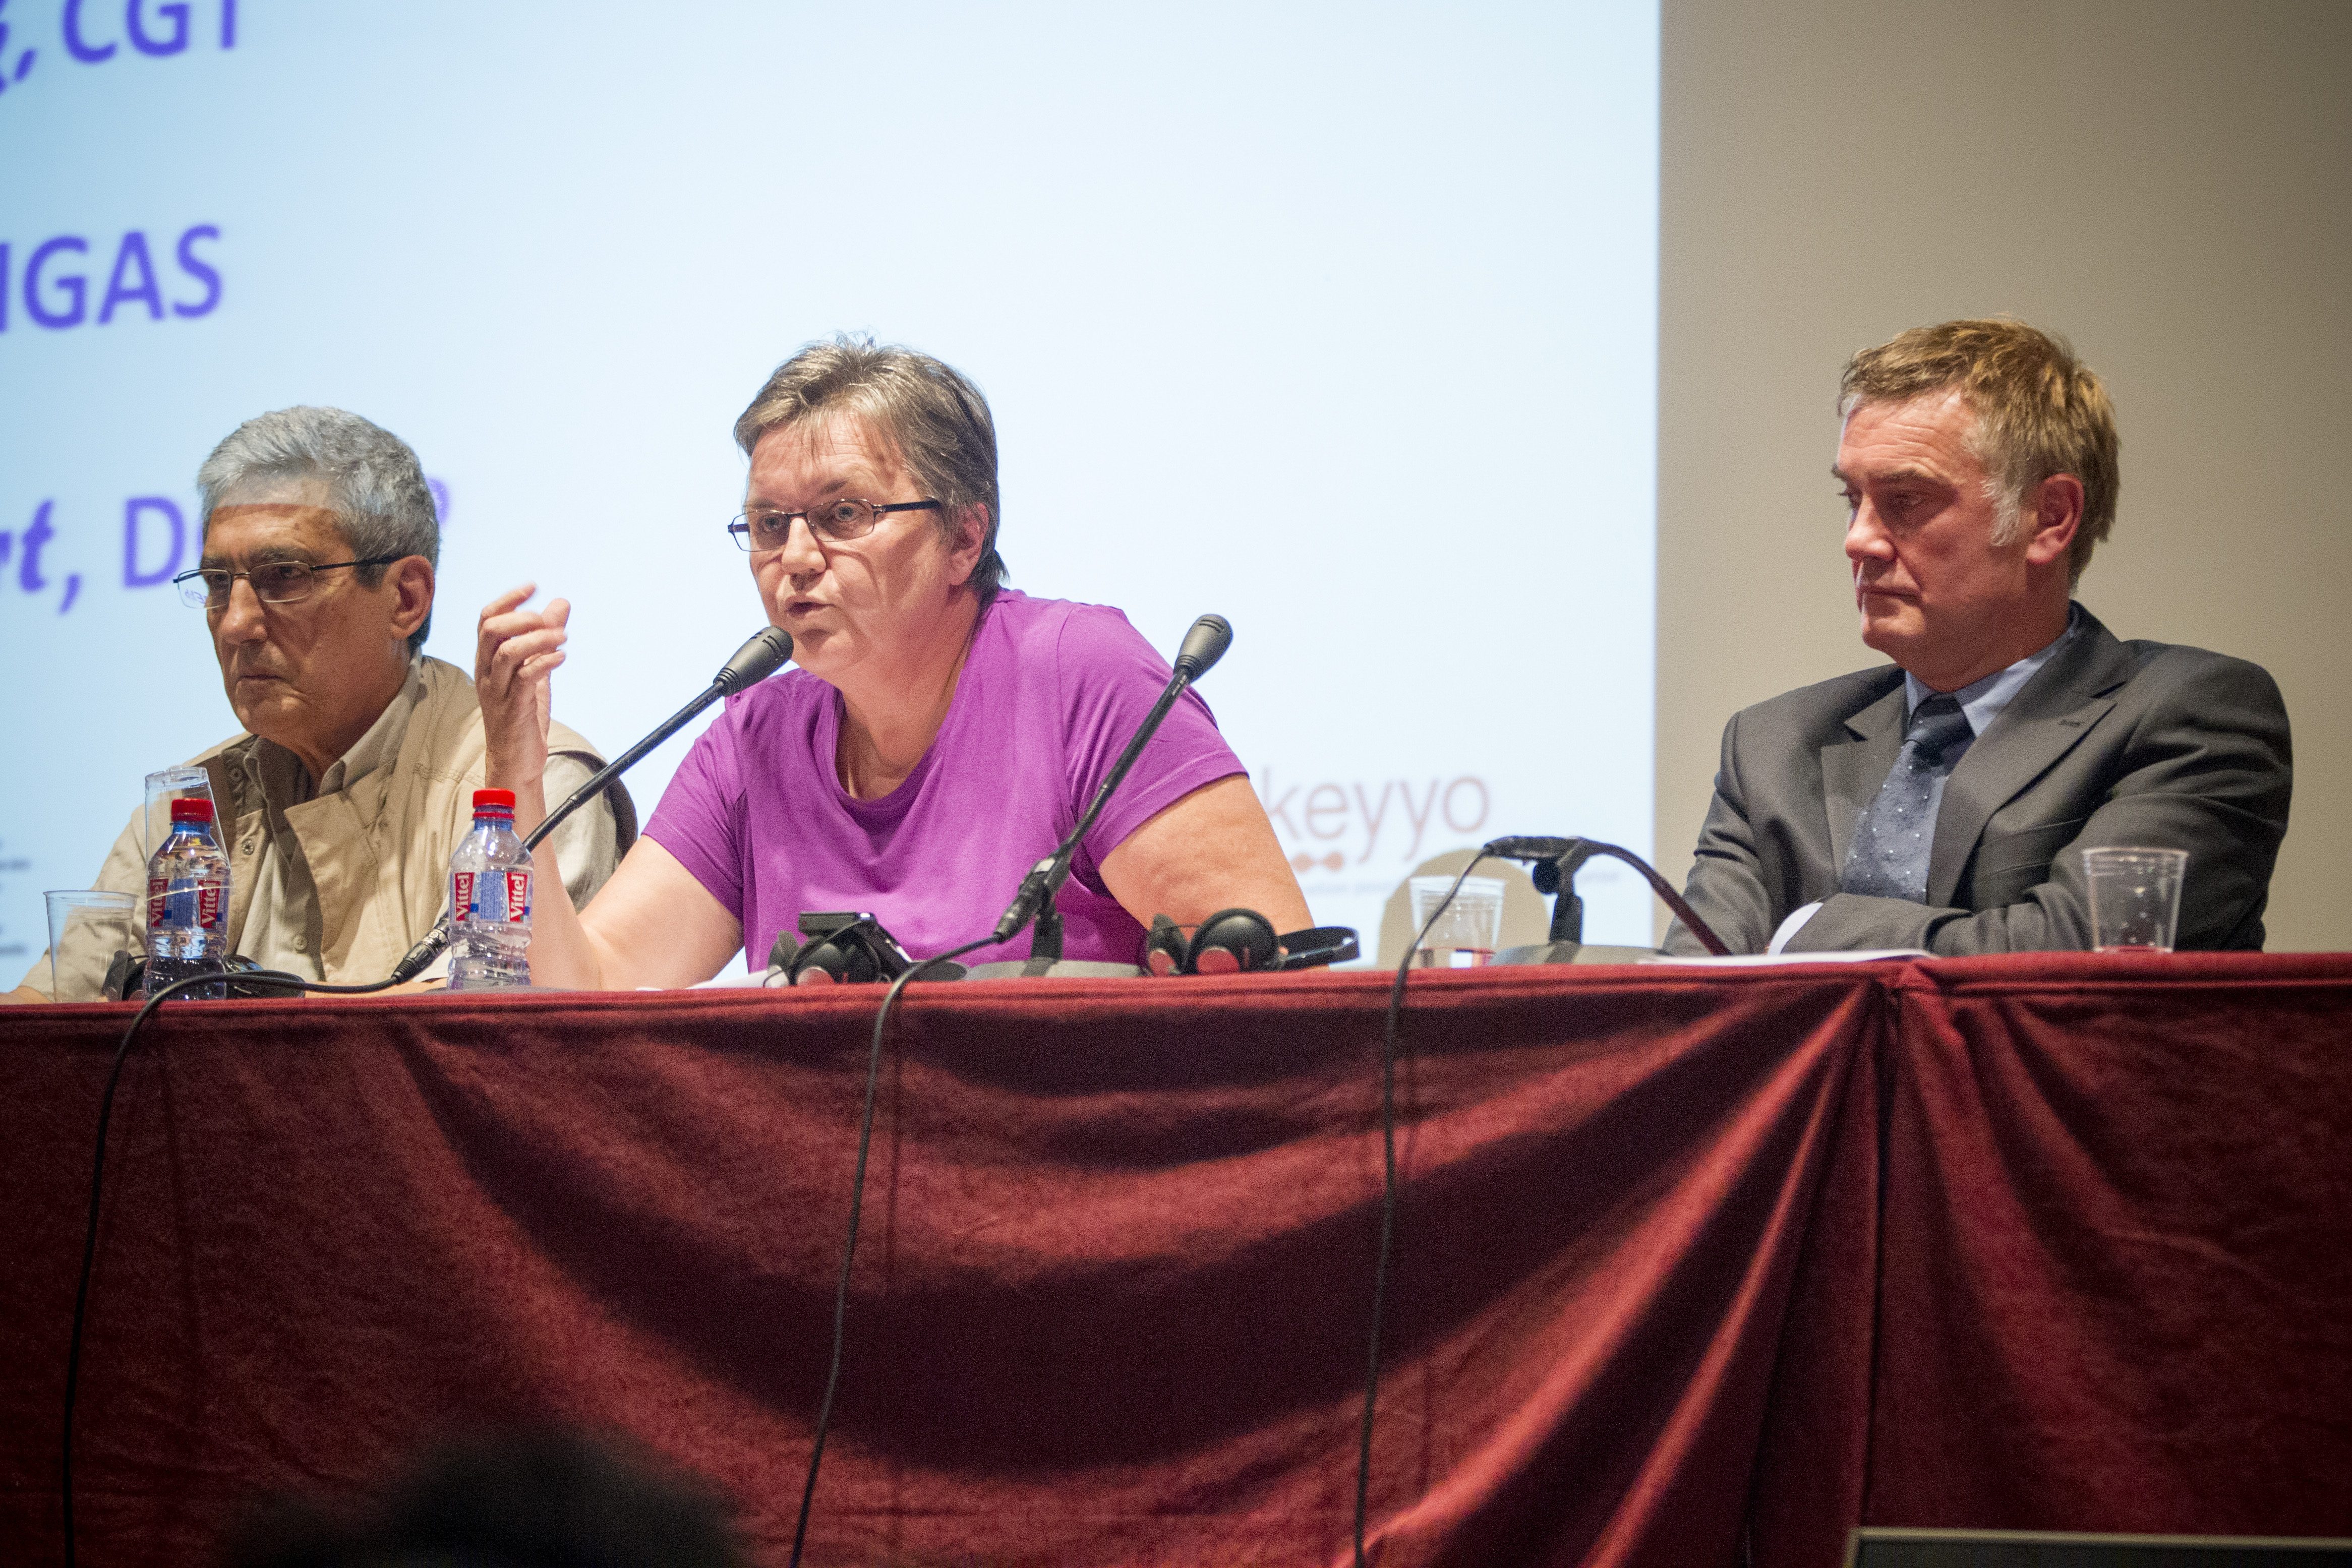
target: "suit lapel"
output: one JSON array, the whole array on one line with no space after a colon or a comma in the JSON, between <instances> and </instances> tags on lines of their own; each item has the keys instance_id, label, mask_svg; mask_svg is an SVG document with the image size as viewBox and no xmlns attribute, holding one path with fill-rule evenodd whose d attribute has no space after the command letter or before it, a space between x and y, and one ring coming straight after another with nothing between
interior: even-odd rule
<instances>
[{"instance_id":1,"label":"suit lapel","mask_svg":"<svg viewBox=\"0 0 2352 1568\"><path fill-rule=\"evenodd\" d=\"M2131 677L2131 654L2103 625L2086 612L2079 633L2010 701L1985 735L1977 738L1954 768L1942 794L1930 860L1927 904L1948 907L1990 815L2032 784L2076 745L2114 705L2114 693Z\"/></svg>"},{"instance_id":2,"label":"suit lapel","mask_svg":"<svg viewBox=\"0 0 2352 1568\"><path fill-rule=\"evenodd\" d=\"M1906 714L1905 687L1899 669L1888 671L1894 683L1885 693L1844 720L1845 737L1821 748L1820 758L1831 849L1829 888L1835 890L1860 816L1876 796L1901 749Z\"/></svg>"}]
</instances>

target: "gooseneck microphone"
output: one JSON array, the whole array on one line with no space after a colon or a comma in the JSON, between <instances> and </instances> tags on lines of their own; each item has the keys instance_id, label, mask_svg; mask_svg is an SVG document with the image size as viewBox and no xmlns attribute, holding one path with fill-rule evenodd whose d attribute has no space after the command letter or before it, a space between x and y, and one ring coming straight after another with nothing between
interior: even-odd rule
<instances>
[{"instance_id":1,"label":"gooseneck microphone","mask_svg":"<svg viewBox=\"0 0 2352 1568\"><path fill-rule=\"evenodd\" d=\"M1580 902L1576 900L1571 881L1577 869L1595 854L1614 858L1630 864L1643 876L1672 913L1713 956L1728 956L1729 949L1679 894L1643 859L1622 847L1585 839L1538 836L1511 836L1496 839L1482 846L1480 855L1538 862L1538 890L1557 894L1553 940L1581 941L1580 930L1566 933L1558 927L1563 919L1575 919L1580 925Z\"/></svg>"},{"instance_id":2,"label":"gooseneck microphone","mask_svg":"<svg viewBox=\"0 0 2352 1568\"><path fill-rule=\"evenodd\" d=\"M526 851L533 848L570 814L595 796L607 784L716 701L764 680L791 658L793 642L787 632L770 625L751 637L722 667L703 692L627 751L598 771L562 803L523 841Z\"/></svg>"},{"instance_id":3,"label":"gooseneck microphone","mask_svg":"<svg viewBox=\"0 0 2352 1568\"><path fill-rule=\"evenodd\" d=\"M1183 692L1220 661L1232 641L1231 626L1221 615L1204 614L1194 622L1181 644L1167 686L1141 724L1070 834L1054 852L1037 862L1026 876L989 940L994 945L1008 942L1034 919L1039 926L1032 946L1032 959L1061 959L1061 922L1053 906L1053 898L1068 876L1076 850L1111 797Z\"/></svg>"},{"instance_id":4,"label":"gooseneck microphone","mask_svg":"<svg viewBox=\"0 0 2352 1568\"><path fill-rule=\"evenodd\" d=\"M1205 674L1220 661L1230 645L1233 634L1229 623L1221 616L1213 613L1201 616L1189 630L1172 666L1174 673L1189 684ZM1156 723L1157 716L1146 724Z\"/></svg>"},{"instance_id":5,"label":"gooseneck microphone","mask_svg":"<svg viewBox=\"0 0 2352 1568\"><path fill-rule=\"evenodd\" d=\"M530 852L573 812L598 796L606 785L715 702L768 678L791 657L793 641L782 629L770 625L748 639L699 695L625 753L601 768L561 803L522 841L525 852ZM454 912L446 909L435 927L406 954L394 969L388 984L399 984L414 978L445 949L451 938Z\"/></svg>"},{"instance_id":6,"label":"gooseneck microphone","mask_svg":"<svg viewBox=\"0 0 2352 1568\"><path fill-rule=\"evenodd\" d=\"M1221 616L1202 615L1188 632L1174 663L1171 678L1067 838L1025 875L1012 903L991 935L909 965L892 979L877 1012L870 1047L848 1220L835 1296L830 1362L817 1415L800 1505L787 1565L799 1568L843 1367L850 1287L866 1184L866 1177L882 1065L885 1026L906 987L931 970L980 949L1007 942L1034 919L1037 925L1030 959L1037 973L1047 973L1061 956L1061 924L1052 898L1067 876L1076 850L1182 692L1218 662L1231 641L1231 628Z\"/></svg>"}]
</instances>

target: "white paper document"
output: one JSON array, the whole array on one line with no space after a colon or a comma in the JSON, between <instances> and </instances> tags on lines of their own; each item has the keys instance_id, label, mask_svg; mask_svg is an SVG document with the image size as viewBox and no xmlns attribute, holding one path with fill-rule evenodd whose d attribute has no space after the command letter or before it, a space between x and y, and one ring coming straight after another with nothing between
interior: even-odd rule
<instances>
[{"instance_id":1,"label":"white paper document","mask_svg":"<svg viewBox=\"0 0 2352 1568\"><path fill-rule=\"evenodd\" d=\"M1685 956L1661 955L1641 960L1643 964L1714 967L1749 967L1833 963L1850 963L1934 956L1924 949L1896 949L1843 951L1810 951L1795 953Z\"/></svg>"}]
</instances>

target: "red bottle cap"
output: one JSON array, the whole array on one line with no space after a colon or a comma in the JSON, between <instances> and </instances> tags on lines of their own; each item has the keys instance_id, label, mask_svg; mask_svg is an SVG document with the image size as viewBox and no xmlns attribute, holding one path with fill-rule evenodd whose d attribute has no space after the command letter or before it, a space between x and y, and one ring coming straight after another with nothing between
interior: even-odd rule
<instances>
[{"instance_id":1,"label":"red bottle cap","mask_svg":"<svg viewBox=\"0 0 2352 1568\"><path fill-rule=\"evenodd\" d=\"M486 809L493 809L511 813L515 804L515 795L512 790L501 789L484 789L474 791L473 805L478 812Z\"/></svg>"},{"instance_id":2,"label":"red bottle cap","mask_svg":"<svg viewBox=\"0 0 2352 1568\"><path fill-rule=\"evenodd\" d=\"M171 821L175 825L184 822L212 824L215 816L214 804L208 798L174 798L171 803Z\"/></svg>"}]
</instances>

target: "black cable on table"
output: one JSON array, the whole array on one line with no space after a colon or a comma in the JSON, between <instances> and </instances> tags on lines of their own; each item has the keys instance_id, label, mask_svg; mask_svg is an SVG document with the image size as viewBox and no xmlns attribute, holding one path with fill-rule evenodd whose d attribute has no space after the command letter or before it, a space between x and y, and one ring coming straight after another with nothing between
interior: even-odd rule
<instances>
[{"instance_id":1,"label":"black cable on table","mask_svg":"<svg viewBox=\"0 0 2352 1568\"><path fill-rule=\"evenodd\" d=\"M1384 1021L1381 1082L1383 1185L1358 1468L1353 1539L1357 1568L1363 1565L1369 1486L1388 1282L1397 1207L1394 1088L1396 1050L1404 990L1415 952L1484 855L1469 862L1416 933L1399 966ZM822 1397L790 1560L791 1568L799 1567L842 1369L848 1295L859 1228L887 1019L905 987L929 968L992 943L992 935L921 961L897 976L885 994L874 1025L853 1180L852 1200L836 1291L828 1374ZM101 1098L84 1251L69 1338L60 1458L66 1568L75 1568L76 1546L73 1513L72 1452L81 1343L94 1261L108 1130L119 1078L140 1031L162 1002L183 991L225 979L221 974L206 973L173 980L148 998L119 1045ZM359 995L379 992L401 982L394 978L360 986L331 985L271 971L247 971L239 979L325 994Z\"/></svg>"},{"instance_id":2,"label":"black cable on table","mask_svg":"<svg viewBox=\"0 0 2352 1568\"><path fill-rule=\"evenodd\" d=\"M1360 1437L1353 1529L1354 1568L1364 1568L1369 1490L1376 1405L1381 1368L1385 1307L1397 1207L1394 1088L1396 1050L1402 1002L1410 968L1423 939L1454 900L1471 871L1489 856L1483 851L1470 860L1410 942L1398 968L1385 1016L1381 1068L1381 1107L1383 1160L1383 1182L1379 1244L1374 1278L1365 1392Z\"/></svg>"},{"instance_id":3,"label":"black cable on table","mask_svg":"<svg viewBox=\"0 0 2352 1568\"><path fill-rule=\"evenodd\" d=\"M86 1236L70 1328L64 1395L60 1475L65 1568L74 1568L76 1561L73 1474L74 1418L78 1398L81 1348L94 1261L107 1145L112 1104L128 1054L144 1025L163 1001L191 988L230 981L262 984L273 988L348 995L373 994L399 982L390 979L354 987L310 981L276 970L212 971L187 976L164 985L150 995L123 1034L104 1087L97 1128Z\"/></svg>"},{"instance_id":4,"label":"black cable on table","mask_svg":"<svg viewBox=\"0 0 2352 1568\"><path fill-rule=\"evenodd\" d=\"M854 1258L861 1221L866 1174L878 1092L878 1082L887 1019L904 988L927 969L996 942L993 934L917 963L895 977L886 992L875 1020L853 1181L853 1195L835 1298L829 1371L820 1406L789 1563L791 1568L799 1568L822 1459L843 1365L846 1313Z\"/></svg>"}]
</instances>

